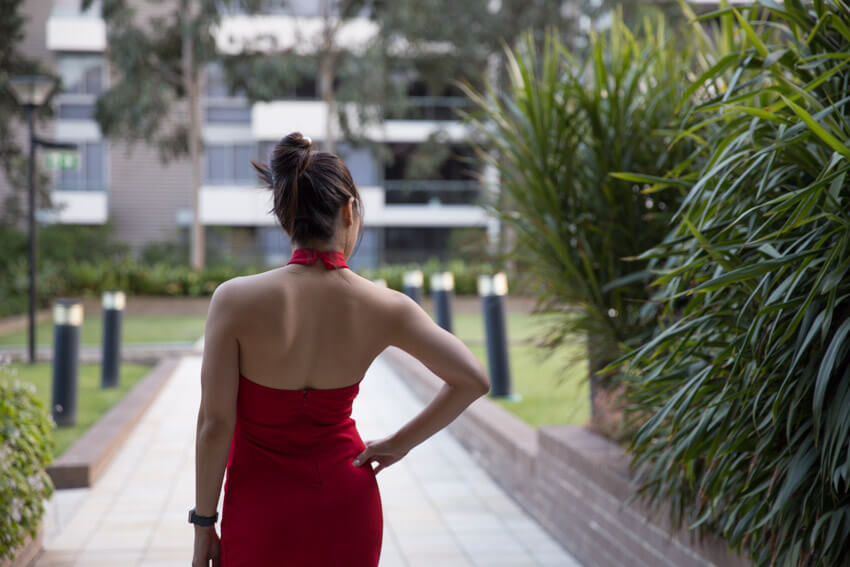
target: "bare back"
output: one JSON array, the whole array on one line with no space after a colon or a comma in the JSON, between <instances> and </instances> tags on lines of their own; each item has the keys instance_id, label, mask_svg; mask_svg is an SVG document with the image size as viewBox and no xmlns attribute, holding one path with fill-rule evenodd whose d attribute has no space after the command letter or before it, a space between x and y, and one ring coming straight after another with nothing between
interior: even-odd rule
<instances>
[{"instance_id":1,"label":"bare back","mask_svg":"<svg viewBox=\"0 0 850 567\"><path fill-rule=\"evenodd\" d=\"M390 343L390 318L397 291L379 286L346 268L327 270L321 261L311 265L293 264L254 275L239 278L239 319L236 325L239 348L239 368L242 375L252 381L274 388L291 389L314 388L321 389L340 388L353 384L362 378L373 361Z\"/></svg>"}]
</instances>

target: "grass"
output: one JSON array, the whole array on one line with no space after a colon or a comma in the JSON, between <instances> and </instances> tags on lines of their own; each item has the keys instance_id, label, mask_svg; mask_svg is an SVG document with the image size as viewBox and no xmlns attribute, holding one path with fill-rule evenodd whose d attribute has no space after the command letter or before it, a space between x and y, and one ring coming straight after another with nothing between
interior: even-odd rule
<instances>
[{"instance_id":1,"label":"grass","mask_svg":"<svg viewBox=\"0 0 850 567\"><path fill-rule=\"evenodd\" d=\"M540 331L546 316L521 313L507 313L506 325L510 344L508 355L511 375L512 391L522 397L517 401L493 399L498 403L533 426L587 423L590 414L589 401L588 370L584 342L578 339L569 347L560 350L546 358L547 351L526 341ZM453 332L462 339L487 369L488 365L482 315L474 313L454 313L453 318Z\"/></svg>"},{"instance_id":2,"label":"grass","mask_svg":"<svg viewBox=\"0 0 850 567\"><path fill-rule=\"evenodd\" d=\"M205 315L124 315L122 323L122 343L131 343L193 342L204 333ZM82 345L100 345L102 340L102 320L97 317L84 318L81 330L80 341ZM53 321L47 321L36 325L36 345L52 345L53 337ZM27 345L27 328L25 327L12 333L0 336L0 346Z\"/></svg>"},{"instance_id":3,"label":"grass","mask_svg":"<svg viewBox=\"0 0 850 567\"><path fill-rule=\"evenodd\" d=\"M541 327L545 320L545 315L533 315L517 312L507 312L506 325L510 342L518 342L533 336ZM453 313L453 331L456 336L469 343L485 341L485 335L483 323L483 316L479 313Z\"/></svg>"},{"instance_id":4,"label":"grass","mask_svg":"<svg viewBox=\"0 0 850 567\"><path fill-rule=\"evenodd\" d=\"M522 397L519 401L495 399L498 403L534 426L557 424L585 423L589 417L589 392L587 382L587 367L583 342L577 339L573 347L564 349L545 359L546 351L525 342L537 332L545 322L545 315L508 312L506 322L509 339L511 343L509 355L513 391ZM204 333L204 315L148 315L124 316L122 335L122 342L127 343L194 341ZM488 367L483 320L480 313L455 313L453 315L453 332L465 342L486 368ZM98 345L101 341L101 321L97 318L84 319L81 334L81 345ZM39 345L52 345L52 321L37 326L37 341ZM0 338L0 345L26 345L26 328ZM99 388L99 378L93 369L94 387ZM50 373L45 378L48 397Z\"/></svg>"},{"instance_id":5,"label":"grass","mask_svg":"<svg viewBox=\"0 0 850 567\"><path fill-rule=\"evenodd\" d=\"M59 427L54 428L55 449L54 456L58 457L85 431L129 391L150 369L149 365L121 362L119 387L103 390L100 386L100 364L79 364L76 425ZM14 362L6 366L0 378L16 379L35 384L37 395L45 404L49 412L52 404L52 362L38 362L32 365L21 362Z\"/></svg>"}]
</instances>

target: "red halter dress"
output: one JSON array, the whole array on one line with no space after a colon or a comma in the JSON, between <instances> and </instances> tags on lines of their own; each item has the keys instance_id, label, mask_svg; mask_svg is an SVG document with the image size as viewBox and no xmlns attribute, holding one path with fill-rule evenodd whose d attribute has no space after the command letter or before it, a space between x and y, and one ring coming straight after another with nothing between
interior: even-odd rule
<instances>
[{"instance_id":1,"label":"red halter dress","mask_svg":"<svg viewBox=\"0 0 850 567\"><path fill-rule=\"evenodd\" d=\"M376 477L371 465L355 466L352 461L366 447L351 416L352 404L359 391L359 382L341 388L325 389L306 388L297 390L273 388L251 381L240 374L237 402L237 419L227 463L220 529L221 567L376 567L379 563L383 531L382 505ZM327 269L348 267L342 252L298 248L288 263L312 264L321 257Z\"/></svg>"}]
</instances>

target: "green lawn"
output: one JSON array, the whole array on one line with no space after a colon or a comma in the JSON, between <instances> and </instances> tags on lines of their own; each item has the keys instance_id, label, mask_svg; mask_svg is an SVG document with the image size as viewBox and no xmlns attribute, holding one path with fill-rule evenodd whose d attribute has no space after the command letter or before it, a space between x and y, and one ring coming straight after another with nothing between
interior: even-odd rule
<instances>
[{"instance_id":1,"label":"green lawn","mask_svg":"<svg viewBox=\"0 0 850 567\"><path fill-rule=\"evenodd\" d=\"M205 315L134 315L123 317L122 328L122 343L192 342L196 340L204 333ZM100 345L102 340L102 320L98 317L86 317L83 322L80 339L82 345ZM53 322L49 321L36 325L36 344L41 345L52 345L53 337ZM0 346L27 345L27 329L25 328L0 337Z\"/></svg>"},{"instance_id":2,"label":"green lawn","mask_svg":"<svg viewBox=\"0 0 850 567\"><path fill-rule=\"evenodd\" d=\"M543 315L532 315L524 313L507 312L506 327L510 341L520 341L533 335L540 327L545 320ZM485 335L483 323L483 316L479 313L453 313L452 321L454 334L466 341L472 342L485 340Z\"/></svg>"},{"instance_id":3,"label":"green lawn","mask_svg":"<svg viewBox=\"0 0 850 567\"><path fill-rule=\"evenodd\" d=\"M496 399L499 404L534 426L561 424L584 423L589 419L589 387L587 383L588 369L583 341L577 340L571 348L565 348L548 358L543 357L548 351L522 341L537 333L545 320L545 316L520 313L508 313L506 325L510 342L509 359L511 371L512 391L522 396L519 401ZM453 332L465 342L487 369L488 365L482 315L475 313L454 313L453 318Z\"/></svg>"},{"instance_id":4,"label":"green lawn","mask_svg":"<svg viewBox=\"0 0 850 567\"><path fill-rule=\"evenodd\" d=\"M534 334L545 320L545 316L513 312L507 314L506 326L511 343L509 355L513 391L521 396L520 401L495 400L533 426L554 424L585 423L589 417L589 392L587 382L587 363L583 353L585 344L578 340L573 348L566 349L547 359L543 359L545 351L523 341ZM203 334L205 317L201 315L157 316L125 316L123 324L123 342L128 343L194 341ZM455 313L453 317L454 333L465 342L486 368L488 367L482 315L478 313ZM98 345L101 341L101 322L99 318L87 318L82 326L81 343L85 345ZM26 329L0 337L0 345L26 345ZM37 340L39 345L52 345L52 322L37 326ZM81 373L90 372L93 386L99 388L99 371L96 366L87 372L81 367ZM44 386L49 397L50 372L48 367Z\"/></svg>"},{"instance_id":5,"label":"green lawn","mask_svg":"<svg viewBox=\"0 0 850 567\"><path fill-rule=\"evenodd\" d=\"M77 400L77 417L75 426L58 427L53 431L56 442L55 455L58 457L91 425L127 393L150 369L149 365L121 362L120 385L116 388L103 390L100 386L100 364L80 364ZM15 361L2 369L0 379L18 379L24 382L30 382L35 385L38 397L44 402L49 412L52 402L52 362L39 362L33 365Z\"/></svg>"}]
</instances>

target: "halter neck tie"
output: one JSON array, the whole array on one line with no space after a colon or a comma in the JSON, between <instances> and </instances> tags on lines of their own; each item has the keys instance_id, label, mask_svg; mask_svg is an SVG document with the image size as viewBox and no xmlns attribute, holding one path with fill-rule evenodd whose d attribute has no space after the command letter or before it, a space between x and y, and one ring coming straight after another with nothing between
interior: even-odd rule
<instances>
[{"instance_id":1,"label":"halter neck tie","mask_svg":"<svg viewBox=\"0 0 850 567\"><path fill-rule=\"evenodd\" d=\"M349 268L346 262L343 251L334 249L335 250L322 251L311 248L298 248L293 251L292 257L286 264L295 263L311 265L318 259L321 259L325 265L326 269L343 268Z\"/></svg>"}]
</instances>

